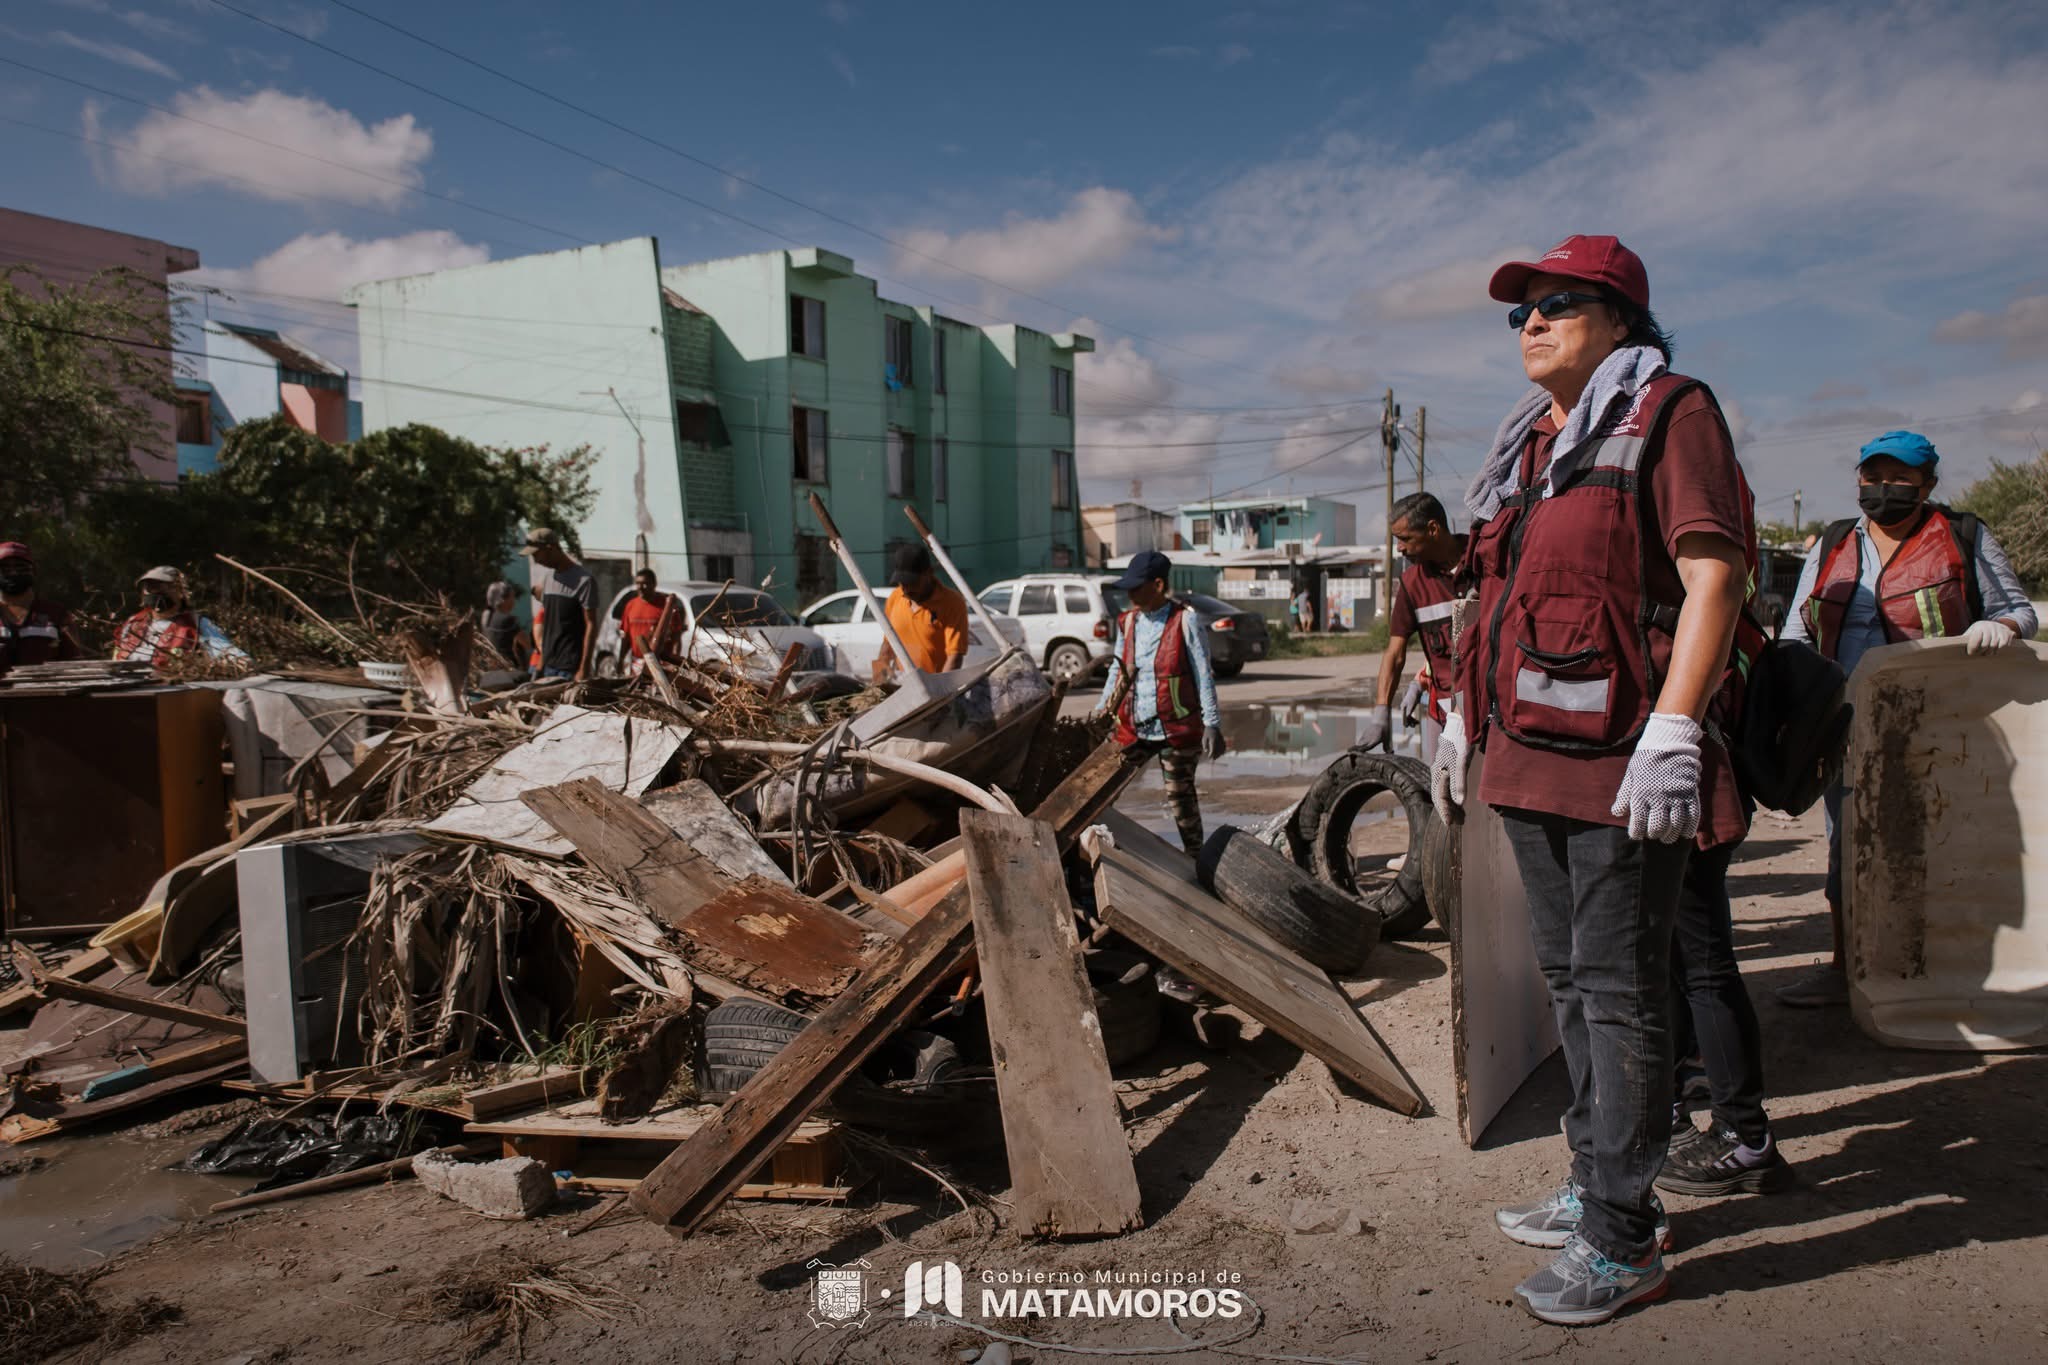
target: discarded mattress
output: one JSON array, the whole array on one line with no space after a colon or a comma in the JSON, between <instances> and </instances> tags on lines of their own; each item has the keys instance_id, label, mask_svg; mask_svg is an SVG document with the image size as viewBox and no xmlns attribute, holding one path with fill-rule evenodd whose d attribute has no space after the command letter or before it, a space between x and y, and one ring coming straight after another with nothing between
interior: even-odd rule
<instances>
[{"instance_id":1,"label":"discarded mattress","mask_svg":"<svg viewBox=\"0 0 2048 1365\"><path fill-rule=\"evenodd\" d=\"M1848 750L1842 850L1852 1008L1859 1027L1880 1042L1906 1048L1999 1050L2048 1045L2048 704L2048 646L2023 641L1992 657L1968 657L1960 640L1921 640L1878 649L1865 656L1851 682L1855 715Z\"/></svg>"}]
</instances>

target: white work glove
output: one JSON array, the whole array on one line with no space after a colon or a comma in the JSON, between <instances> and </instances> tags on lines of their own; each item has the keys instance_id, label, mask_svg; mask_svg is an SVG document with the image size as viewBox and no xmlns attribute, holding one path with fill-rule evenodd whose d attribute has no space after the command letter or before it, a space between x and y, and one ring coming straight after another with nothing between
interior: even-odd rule
<instances>
[{"instance_id":1,"label":"white work glove","mask_svg":"<svg viewBox=\"0 0 2048 1365\"><path fill-rule=\"evenodd\" d=\"M1700 828L1702 771L1700 755L1701 725L1684 715L1652 713L1626 768L1611 814L1625 818L1630 838L1670 843L1693 839Z\"/></svg>"},{"instance_id":2,"label":"white work glove","mask_svg":"<svg viewBox=\"0 0 2048 1365\"><path fill-rule=\"evenodd\" d=\"M1205 757L1212 760L1221 759L1226 749L1225 738L1219 726L1209 726L1204 729L1201 742L1202 751Z\"/></svg>"},{"instance_id":3,"label":"white work glove","mask_svg":"<svg viewBox=\"0 0 2048 1365\"><path fill-rule=\"evenodd\" d=\"M1449 824L1465 803L1465 779L1470 744L1464 720L1459 712L1457 700L1453 699L1447 708L1441 736L1432 762L1431 783L1432 801L1440 819Z\"/></svg>"},{"instance_id":4,"label":"white work glove","mask_svg":"<svg viewBox=\"0 0 2048 1365\"><path fill-rule=\"evenodd\" d=\"M1973 656L1994 654L2003 650L2017 639L2017 632L2000 621L1986 620L1971 624L1963 634L1967 654Z\"/></svg>"},{"instance_id":5,"label":"white work glove","mask_svg":"<svg viewBox=\"0 0 2048 1365\"><path fill-rule=\"evenodd\" d=\"M1367 752L1377 747L1391 753L1392 709L1390 704L1376 707L1367 719L1361 724L1356 742L1351 747L1353 752Z\"/></svg>"}]
</instances>

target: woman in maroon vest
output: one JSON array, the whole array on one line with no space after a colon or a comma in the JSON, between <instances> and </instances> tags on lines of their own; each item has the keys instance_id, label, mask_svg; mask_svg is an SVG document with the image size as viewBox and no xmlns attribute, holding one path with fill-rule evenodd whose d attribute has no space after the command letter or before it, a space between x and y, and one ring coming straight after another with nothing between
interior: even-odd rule
<instances>
[{"instance_id":1,"label":"woman in maroon vest","mask_svg":"<svg viewBox=\"0 0 2048 1365\"><path fill-rule=\"evenodd\" d=\"M1571 1177L1552 1195L1495 1214L1501 1230L1520 1243L1561 1249L1555 1260L1516 1288L1524 1308L1546 1321L1589 1325L1666 1292L1661 1208L1653 1191L1672 1128L1672 940L1691 851L1739 843L1747 818L1727 750L1702 725L1733 714L1733 641L1754 548L1750 501L1725 423L1705 386L1669 372L1670 342L1652 316L1643 262L1613 237L1573 236L1534 262L1508 263L1492 276L1491 296L1508 304L1532 388L1510 414L1467 498L1473 522L1467 560L1480 592L1459 645L1458 687L1432 777L1447 819L1464 799L1465 761L1475 741L1486 749L1478 798L1499 809L1528 893L1533 946L1550 988L1574 1094L1564 1122L1572 1151Z\"/></svg>"}]
</instances>

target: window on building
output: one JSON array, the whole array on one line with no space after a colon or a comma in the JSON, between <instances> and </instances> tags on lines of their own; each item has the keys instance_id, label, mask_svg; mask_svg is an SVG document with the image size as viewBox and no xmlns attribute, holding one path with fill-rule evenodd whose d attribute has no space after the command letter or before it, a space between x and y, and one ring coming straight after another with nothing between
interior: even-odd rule
<instances>
[{"instance_id":1,"label":"window on building","mask_svg":"<svg viewBox=\"0 0 2048 1365\"><path fill-rule=\"evenodd\" d=\"M706 554L701 556L702 568L702 576L705 580L718 582L736 579L736 557L730 554Z\"/></svg>"},{"instance_id":2,"label":"window on building","mask_svg":"<svg viewBox=\"0 0 2048 1365\"><path fill-rule=\"evenodd\" d=\"M1193 517L1190 522L1190 539L1193 546L1200 547L1210 546L1212 539L1212 518L1207 516Z\"/></svg>"},{"instance_id":3,"label":"window on building","mask_svg":"<svg viewBox=\"0 0 2048 1365\"><path fill-rule=\"evenodd\" d=\"M1021 589L1015 614L1020 616L1057 614L1057 604L1054 584L1025 584Z\"/></svg>"},{"instance_id":4,"label":"window on building","mask_svg":"<svg viewBox=\"0 0 2048 1365\"><path fill-rule=\"evenodd\" d=\"M1051 567L1064 569L1073 567L1073 553L1070 547L1062 545L1055 545L1051 548L1050 557ZM1070 593L1080 591L1077 589L1069 589ZM1068 608L1072 610L1071 599ZM1085 609L1085 596L1083 611Z\"/></svg>"},{"instance_id":5,"label":"window on building","mask_svg":"<svg viewBox=\"0 0 2048 1365\"><path fill-rule=\"evenodd\" d=\"M1051 370L1051 411L1055 414L1071 414L1073 410L1073 372L1068 369L1056 367Z\"/></svg>"},{"instance_id":6,"label":"window on building","mask_svg":"<svg viewBox=\"0 0 2048 1365\"><path fill-rule=\"evenodd\" d=\"M799 598L808 600L831 593L837 589L837 565L829 541L826 537L800 534L796 537L797 579L796 584Z\"/></svg>"},{"instance_id":7,"label":"window on building","mask_svg":"<svg viewBox=\"0 0 2048 1365\"><path fill-rule=\"evenodd\" d=\"M715 404L678 401L676 405L677 438L680 443L713 446L725 445L725 435L718 408Z\"/></svg>"},{"instance_id":8,"label":"window on building","mask_svg":"<svg viewBox=\"0 0 2048 1365\"><path fill-rule=\"evenodd\" d=\"M790 343L792 353L824 360L826 354L825 331L825 306L824 301L791 294L790 299Z\"/></svg>"},{"instance_id":9,"label":"window on building","mask_svg":"<svg viewBox=\"0 0 2048 1365\"><path fill-rule=\"evenodd\" d=\"M828 428L826 411L802 407L793 407L791 411L791 429L793 445L793 478L799 482L823 483L827 481Z\"/></svg>"},{"instance_id":10,"label":"window on building","mask_svg":"<svg viewBox=\"0 0 2048 1365\"><path fill-rule=\"evenodd\" d=\"M913 382L912 350L914 338L914 325L911 319L885 317L885 363L892 368L896 381L903 386L910 386Z\"/></svg>"},{"instance_id":11,"label":"window on building","mask_svg":"<svg viewBox=\"0 0 2048 1365\"><path fill-rule=\"evenodd\" d=\"M889 497L908 499L915 495L915 447L913 434L897 428L890 428L887 437L886 460L886 490Z\"/></svg>"},{"instance_id":12,"label":"window on building","mask_svg":"<svg viewBox=\"0 0 2048 1365\"><path fill-rule=\"evenodd\" d=\"M1053 450L1051 463L1052 479L1052 507L1057 510L1071 509L1073 505L1074 483L1074 457L1071 451Z\"/></svg>"},{"instance_id":13,"label":"window on building","mask_svg":"<svg viewBox=\"0 0 2048 1365\"><path fill-rule=\"evenodd\" d=\"M176 441L181 444L211 445L212 440L209 396L201 393L183 393L178 396L176 415Z\"/></svg>"},{"instance_id":14,"label":"window on building","mask_svg":"<svg viewBox=\"0 0 2048 1365\"><path fill-rule=\"evenodd\" d=\"M935 321L932 327L932 351L931 388L934 393L942 394L947 391L946 366L946 329Z\"/></svg>"},{"instance_id":15,"label":"window on building","mask_svg":"<svg viewBox=\"0 0 2048 1365\"><path fill-rule=\"evenodd\" d=\"M934 438L932 445L931 463L932 467L932 494L935 503L946 503L949 498L949 442L947 438Z\"/></svg>"}]
</instances>

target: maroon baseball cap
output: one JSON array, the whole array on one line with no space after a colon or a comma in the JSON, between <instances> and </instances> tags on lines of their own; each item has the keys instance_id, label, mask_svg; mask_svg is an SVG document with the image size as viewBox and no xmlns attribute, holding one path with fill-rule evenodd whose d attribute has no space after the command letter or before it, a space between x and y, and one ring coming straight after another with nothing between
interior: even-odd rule
<instances>
[{"instance_id":1,"label":"maroon baseball cap","mask_svg":"<svg viewBox=\"0 0 2048 1365\"><path fill-rule=\"evenodd\" d=\"M0 543L0 560L19 559L33 563L33 557L28 544L16 541L5 541Z\"/></svg>"},{"instance_id":2,"label":"maroon baseball cap","mask_svg":"<svg viewBox=\"0 0 2048 1365\"><path fill-rule=\"evenodd\" d=\"M1540 274L1554 274L1606 285L1639 308L1648 309L1649 289L1646 269L1640 258L1613 236L1572 235L1559 243L1534 262L1510 262L1499 267L1490 279L1489 294L1496 301L1521 304L1529 279Z\"/></svg>"}]
</instances>

